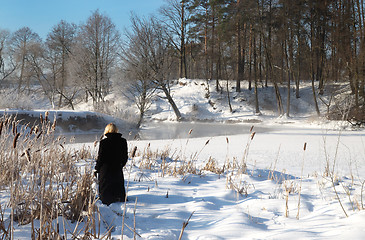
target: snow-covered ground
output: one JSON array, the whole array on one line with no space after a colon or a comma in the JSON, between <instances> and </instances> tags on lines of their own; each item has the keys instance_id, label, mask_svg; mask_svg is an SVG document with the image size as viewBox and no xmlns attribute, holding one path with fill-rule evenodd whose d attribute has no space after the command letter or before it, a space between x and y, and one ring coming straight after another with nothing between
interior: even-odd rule
<instances>
[{"instance_id":1,"label":"snow-covered ground","mask_svg":"<svg viewBox=\"0 0 365 240\"><path fill-rule=\"evenodd\" d=\"M225 95L211 92L212 106L205 97L206 89L205 81L183 80L182 84L176 85L173 89L173 96L185 119L193 121L202 120L235 123L248 131L227 135L194 137L185 130L187 134L171 139L143 140L128 140L130 150L137 146L137 156L130 160L124 171L128 192L128 201L125 208L123 203L117 203L107 206L97 203L102 218L101 233L105 233L110 226L115 226L110 236L120 240L122 231L125 239L133 239L134 235L131 229L135 226L137 239L178 239L184 223L188 223L184 230L182 239L364 239L365 233L365 188L365 133L363 129L351 129L346 123L330 121L315 117L309 88L305 88L300 99L292 98L292 117L279 117L269 109L276 101L270 98L269 90L261 90L260 101L262 106L261 115L253 114L252 96L247 92L231 95L234 113L229 112ZM173 112L167 103L159 100L149 109L149 117L143 128L148 132L149 120L174 120ZM30 239L30 225L16 226L15 239ZM95 157L98 146L91 143L68 144L68 148L79 149L86 145ZM189 163L197 170L174 175L173 169ZM92 168L94 163L93 158L79 164ZM121 100L113 94L113 105L121 104ZM1 202L5 203L9 196L1 191ZM237 169L245 163L247 167L244 173L240 173ZM67 226L72 232L76 224L68 222ZM271 129L268 131L254 131L260 127ZM124 221L127 227L122 227L124 208L126 213ZM198 131L192 122L192 132ZM161 131L170 131L162 126ZM180 123L175 123L177 130ZM250 125L254 126L250 133ZM326 111L322 104L321 110Z\"/></svg>"}]
</instances>

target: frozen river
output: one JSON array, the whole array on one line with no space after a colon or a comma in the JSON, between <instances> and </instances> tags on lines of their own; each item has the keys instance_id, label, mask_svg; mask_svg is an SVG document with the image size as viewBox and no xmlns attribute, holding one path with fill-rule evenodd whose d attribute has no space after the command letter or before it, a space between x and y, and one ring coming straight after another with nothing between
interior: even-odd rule
<instances>
[{"instance_id":1,"label":"frozen river","mask_svg":"<svg viewBox=\"0 0 365 240\"><path fill-rule=\"evenodd\" d=\"M143 127L139 133L140 139L146 140L159 139L170 139L193 138L204 137L225 136L241 134L245 134L249 133L250 129L255 124L242 124L222 123L200 122L174 122L166 123L156 122L148 123L148 125ZM269 127L255 127L255 132L267 132L271 130Z\"/></svg>"},{"instance_id":2,"label":"frozen river","mask_svg":"<svg viewBox=\"0 0 365 240\"><path fill-rule=\"evenodd\" d=\"M142 140L157 140L170 139L193 138L204 137L225 136L241 134L248 134L251 128L255 124L243 124L200 122L151 122L142 126L142 128L138 131L130 131L124 130L121 131L124 137L128 140L133 140L137 139ZM103 133L102 131L94 131L86 133L85 132L73 133L65 133L66 138L76 143L92 142L100 139L100 138ZM259 132L269 132L273 130L269 127L255 126L253 131Z\"/></svg>"},{"instance_id":3,"label":"frozen river","mask_svg":"<svg viewBox=\"0 0 365 240\"><path fill-rule=\"evenodd\" d=\"M307 135L333 135L337 136L340 132L337 130L327 130L317 126L313 128L301 127L297 125L287 124L271 126L260 123L223 123L201 122L150 122L142 126L143 127L138 131L121 130L121 132L127 140L153 140L176 139L193 138L208 137L229 136L243 134L249 134L251 127L254 126L253 132L274 135L287 135L296 136L300 138ZM66 139L71 140L75 143L80 143L93 142L100 139L104 131L100 130L101 131L96 131L73 133L65 133ZM364 136L364 131L345 131L340 134L350 136Z\"/></svg>"}]
</instances>

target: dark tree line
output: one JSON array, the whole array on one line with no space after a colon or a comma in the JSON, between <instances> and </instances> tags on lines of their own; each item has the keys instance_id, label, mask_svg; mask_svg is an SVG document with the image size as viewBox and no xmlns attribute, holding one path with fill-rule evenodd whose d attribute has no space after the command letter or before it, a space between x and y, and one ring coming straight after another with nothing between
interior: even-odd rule
<instances>
[{"instance_id":1,"label":"dark tree line","mask_svg":"<svg viewBox=\"0 0 365 240\"><path fill-rule=\"evenodd\" d=\"M187 56L187 77L193 78L220 79L229 79L236 80L236 91L241 92L241 83L244 79L249 81L249 89L254 88L257 93L258 81L262 87L272 82L276 90L276 96L279 114L283 114L285 110L277 85L285 83L288 88L295 87L296 97L300 98L300 81L309 80L316 86L313 90L314 98L317 103L315 93L323 94L325 84L329 81L345 81L350 84L355 100L355 105L360 105L359 99L364 97L365 70L364 59L364 0L299 0L295 1L284 0L186 0L180 2L184 4L191 17L185 21L188 31L185 41L186 45L184 56ZM285 113L289 115L289 103ZM217 81L216 90L220 87ZM316 103L317 111L319 115L318 107Z\"/></svg>"},{"instance_id":2,"label":"dark tree line","mask_svg":"<svg viewBox=\"0 0 365 240\"><path fill-rule=\"evenodd\" d=\"M29 90L30 79L38 81L51 102L60 107L66 105L73 107L76 98L91 99L95 105L103 100L110 90L113 74L123 73L122 80L135 100L142 119L151 101L151 96L159 90L171 105L178 120L181 115L170 93L171 80L180 78L203 79L214 85L214 90L208 89L207 98L211 90L221 92L225 90L221 80L235 81L235 91L239 93L242 89L242 82L247 80L249 89L255 96L255 112L260 113L258 89L273 86L277 103L277 113L290 115L290 89L295 89L295 98L300 98L301 83L309 80L312 84L313 98L316 109L319 115L318 100L324 92L326 84L333 81L348 83L351 88L354 108L364 105L365 88L365 17L363 0L192 0L166 0L165 4L155 16L144 18L131 15L131 27L122 37L109 17L96 11L89 17L85 23L78 26L62 21L51 30L45 42L40 39L38 35L26 27L12 33L0 30L0 82L11 80L17 83L18 92ZM287 88L286 105L283 100L281 88Z\"/></svg>"}]
</instances>

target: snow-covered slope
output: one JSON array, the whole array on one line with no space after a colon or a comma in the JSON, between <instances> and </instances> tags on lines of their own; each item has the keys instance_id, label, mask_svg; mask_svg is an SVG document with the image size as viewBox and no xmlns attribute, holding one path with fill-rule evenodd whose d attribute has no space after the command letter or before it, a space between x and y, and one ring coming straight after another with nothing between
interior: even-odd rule
<instances>
[{"instance_id":1,"label":"snow-covered slope","mask_svg":"<svg viewBox=\"0 0 365 240\"><path fill-rule=\"evenodd\" d=\"M188 120L209 120L225 122L246 122L253 119L259 119L263 121L275 118L281 117L277 112L277 106L274 89L271 86L258 89L259 105L261 115L255 114L254 90L249 91L247 84L242 83L241 92L237 93L235 89L234 81L229 81L230 99L233 112L230 112L227 90L225 81L220 81L221 90L217 92L215 89L215 81L210 81L208 86L207 82L202 80L181 79L171 87L172 96L184 118ZM294 118L312 118L316 115L314 105L311 87L309 83L302 83L300 94L300 98L296 98L294 91L291 94L290 116ZM160 98L156 98L150 110L153 119L163 120L175 118L167 101ZM281 96L283 101L283 105L286 107L287 88L281 86ZM325 114L325 106L318 100L323 114Z\"/></svg>"}]
</instances>

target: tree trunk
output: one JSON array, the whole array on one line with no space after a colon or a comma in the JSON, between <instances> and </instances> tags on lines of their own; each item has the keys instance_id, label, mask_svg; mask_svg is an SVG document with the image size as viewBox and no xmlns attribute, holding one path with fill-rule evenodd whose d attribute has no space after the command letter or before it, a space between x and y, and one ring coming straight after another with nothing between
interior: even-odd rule
<instances>
[{"instance_id":1,"label":"tree trunk","mask_svg":"<svg viewBox=\"0 0 365 240\"><path fill-rule=\"evenodd\" d=\"M140 111L138 123L137 122L136 128L139 129L140 128L143 121L144 116L144 112Z\"/></svg>"},{"instance_id":2,"label":"tree trunk","mask_svg":"<svg viewBox=\"0 0 365 240\"><path fill-rule=\"evenodd\" d=\"M310 39L311 43L310 54L310 74L312 82L312 90L314 102L315 103L315 107L318 117L320 114L320 113L317 100L315 88L314 84L315 80L315 73L314 69L315 65L314 60L315 62L315 46L313 46L315 41L314 26L315 18L314 20L314 15L311 11L310 20ZM313 4L312 1L310 6L312 9L313 5Z\"/></svg>"},{"instance_id":3,"label":"tree trunk","mask_svg":"<svg viewBox=\"0 0 365 240\"><path fill-rule=\"evenodd\" d=\"M358 17L360 24L359 23L360 29L359 28L361 45L360 50L360 63L358 64L361 64L360 68L360 72L359 77L360 75L359 90L359 96L364 97L365 97L365 52L364 54L365 48L365 36L364 32L365 28L364 29L365 19L364 6L364 2L365 1L361 0L361 4L359 0L356 0L358 13Z\"/></svg>"},{"instance_id":4,"label":"tree trunk","mask_svg":"<svg viewBox=\"0 0 365 240\"><path fill-rule=\"evenodd\" d=\"M236 86L236 92L241 92L241 82L243 79L244 63L242 59L242 55L241 36L241 17L239 10L240 0L237 0L237 9L238 9L236 13L236 24L237 44L237 67Z\"/></svg>"},{"instance_id":5,"label":"tree trunk","mask_svg":"<svg viewBox=\"0 0 365 240\"><path fill-rule=\"evenodd\" d=\"M212 28L211 37L211 46L210 67L209 65L210 71L210 79L215 79L216 87L215 85L216 92L219 92L219 82L216 76L214 76L214 64L216 60L215 51L215 40L216 36L215 29L215 12L214 3L211 8L212 10L212 25L211 30Z\"/></svg>"},{"instance_id":6,"label":"tree trunk","mask_svg":"<svg viewBox=\"0 0 365 240\"><path fill-rule=\"evenodd\" d=\"M236 29L237 33L237 68L236 85L236 92L241 92L241 82L243 75L243 64L241 60L241 29L240 29L241 27L238 19L237 21Z\"/></svg>"},{"instance_id":7,"label":"tree trunk","mask_svg":"<svg viewBox=\"0 0 365 240\"><path fill-rule=\"evenodd\" d=\"M275 91L276 101L277 101L277 105L279 116L282 116L284 113L284 109L281 96L279 88L277 83L276 80L273 80L274 87Z\"/></svg>"},{"instance_id":8,"label":"tree trunk","mask_svg":"<svg viewBox=\"0 0 365 240\"><path fill-rule=\"evenodd\" d=\"M291 82L291 77L290 64L292 64L288 62L290 61L289 59L287 46L287 42L288 41L284 40L284 44L285 58L286 64L287 82L287 107L286 116L289 117L290 117L290 103L291 87L290 80Z\"/></svg>"},{"instance_id":9,"label":"tree trunk","mask_svg":"<svg viewBox=\"0 0 365 240\"><path fill-rule=\"evenodd\" d=\"M257 61L256 44L256 37L254 34L253 39L253 43L254 65L254 81L255 103L255 113L258 114L260 113L259 107L258 92L257 74ZM254 33L255 35L255 30Z\"/></svg>"},{"instance_id":10,"label":"tree trunk","mask_svg":"<svg viewBox=\"0 0 365 240\"><path fill-rule=\"evenodd\" d=\"M301 70L301 38L300 28L300 24L298 23L297 33L298 39L298 50L297 55L298 63L297 72L297 76L295 80L296 88L296 97L297 99L300 98L300 88Z\"/></svg>"},{"instance_id":11,"label":"tree trunk","mask_svg":"<svg viewBox=\"0 0 365 240\"><path fill-rule=\"evenodd\" d=\"M262 31L258 31L259 36L259 40L258 61L258 68L259 76L258 80L261 84L262 82ZM259 4L258 5L258 10L257 8L259 20L259 28L262 29L263 29L262 18L262 12L261 12ZM261 1L261 4L263 4L263 1Z\"/></svg>"},{"instance_id":12,"label":"tree trunk","mask_svg":"<svg viewBox=\"0 0 365 240\"><path fill-rule=\"evenodd\" d=\"M289 117L290 117L290 97L291 93L290 82L290 74L288 71L287 87L287 107L286 116Z\"/></svg>"},{"instance_id":13,"label":"tree trunk","mask_svg":"<svg viewBox=\"0 0 365 240\"><path fill-rule=\"evenodd\" d=\"M253 46L252 41L252 26L250 26L250 32L249 37L250 35L249 44L249 80L248 78L249 82L249 86L248 88L251 92L252 88L252 50Z\"/></svg>"},{"instance_id":14,"label":"tree trunk","mask_svg":"<svg viewBox=\"0 0 365 240\"><path fill-rule=\"evenodd\" d=\"M208 74L209 70L208 61L208 9L206 6L205 13L205 21L204 38L204 47L205 65L205 77L209 86L209 79Z\"/></svg>"},{"instance_id":15,"label":"tree trunk","mask_svg":"<svg viewBox=\"0 0 365 240\"><path fill-rule=\"evenodd\" d=\"M313 97L315 104L315 108L318 116L320 116L320 111L318 106L318 102L317 100L315 88L314 83L314 79L312 75L312 89Z\"/></svg>"},{"instance_id":16,"label":"tree trunk","mask_svg":"<svg viewBox=\"0 0 365 240\"><path fill-rule=\"evenodd\" d=\"M179 110L171 96L165 84L164 84L160 86L163 91L165 94L168 101L173 109L174 112L176 116L176 120L179 121L182 119L181 114Z\"/></svg>"},{"instance_id":17,"label":"tree trunk","mask_svg":"<svg viewBox=\"0 0 365 240\"><path fill-rule=\"evenodd\" d=\"M22 87L25 68L25 56L23 56L21 66L21 70L19 79L18 88L18 95L21 91L21 87Z\"/></svg>"},{"instance_id":18,"label":"tree trunk","mask_svg":"<svg viewBox=\"0 0 365 240\"><path fill-rule=\"evenodd\" d=\"M232 114L233 111L231 103L230 95L229 86L229 82L230 81L226 80L227 95L228 102L230 111Z\"/></svg>"},{"instance_id":19,"label":"tree trunk","mask_svg":"<svg viewBox=\"0 0 365 240\"><path fill-rule=\"evenodd\" d=\"M180 48L180 63L179 74L180 78L185 78L187 77L186 60L186 56L185 37L185 0L182 0L181 3L181 29Z\"/></svg>"}]
</instances>

